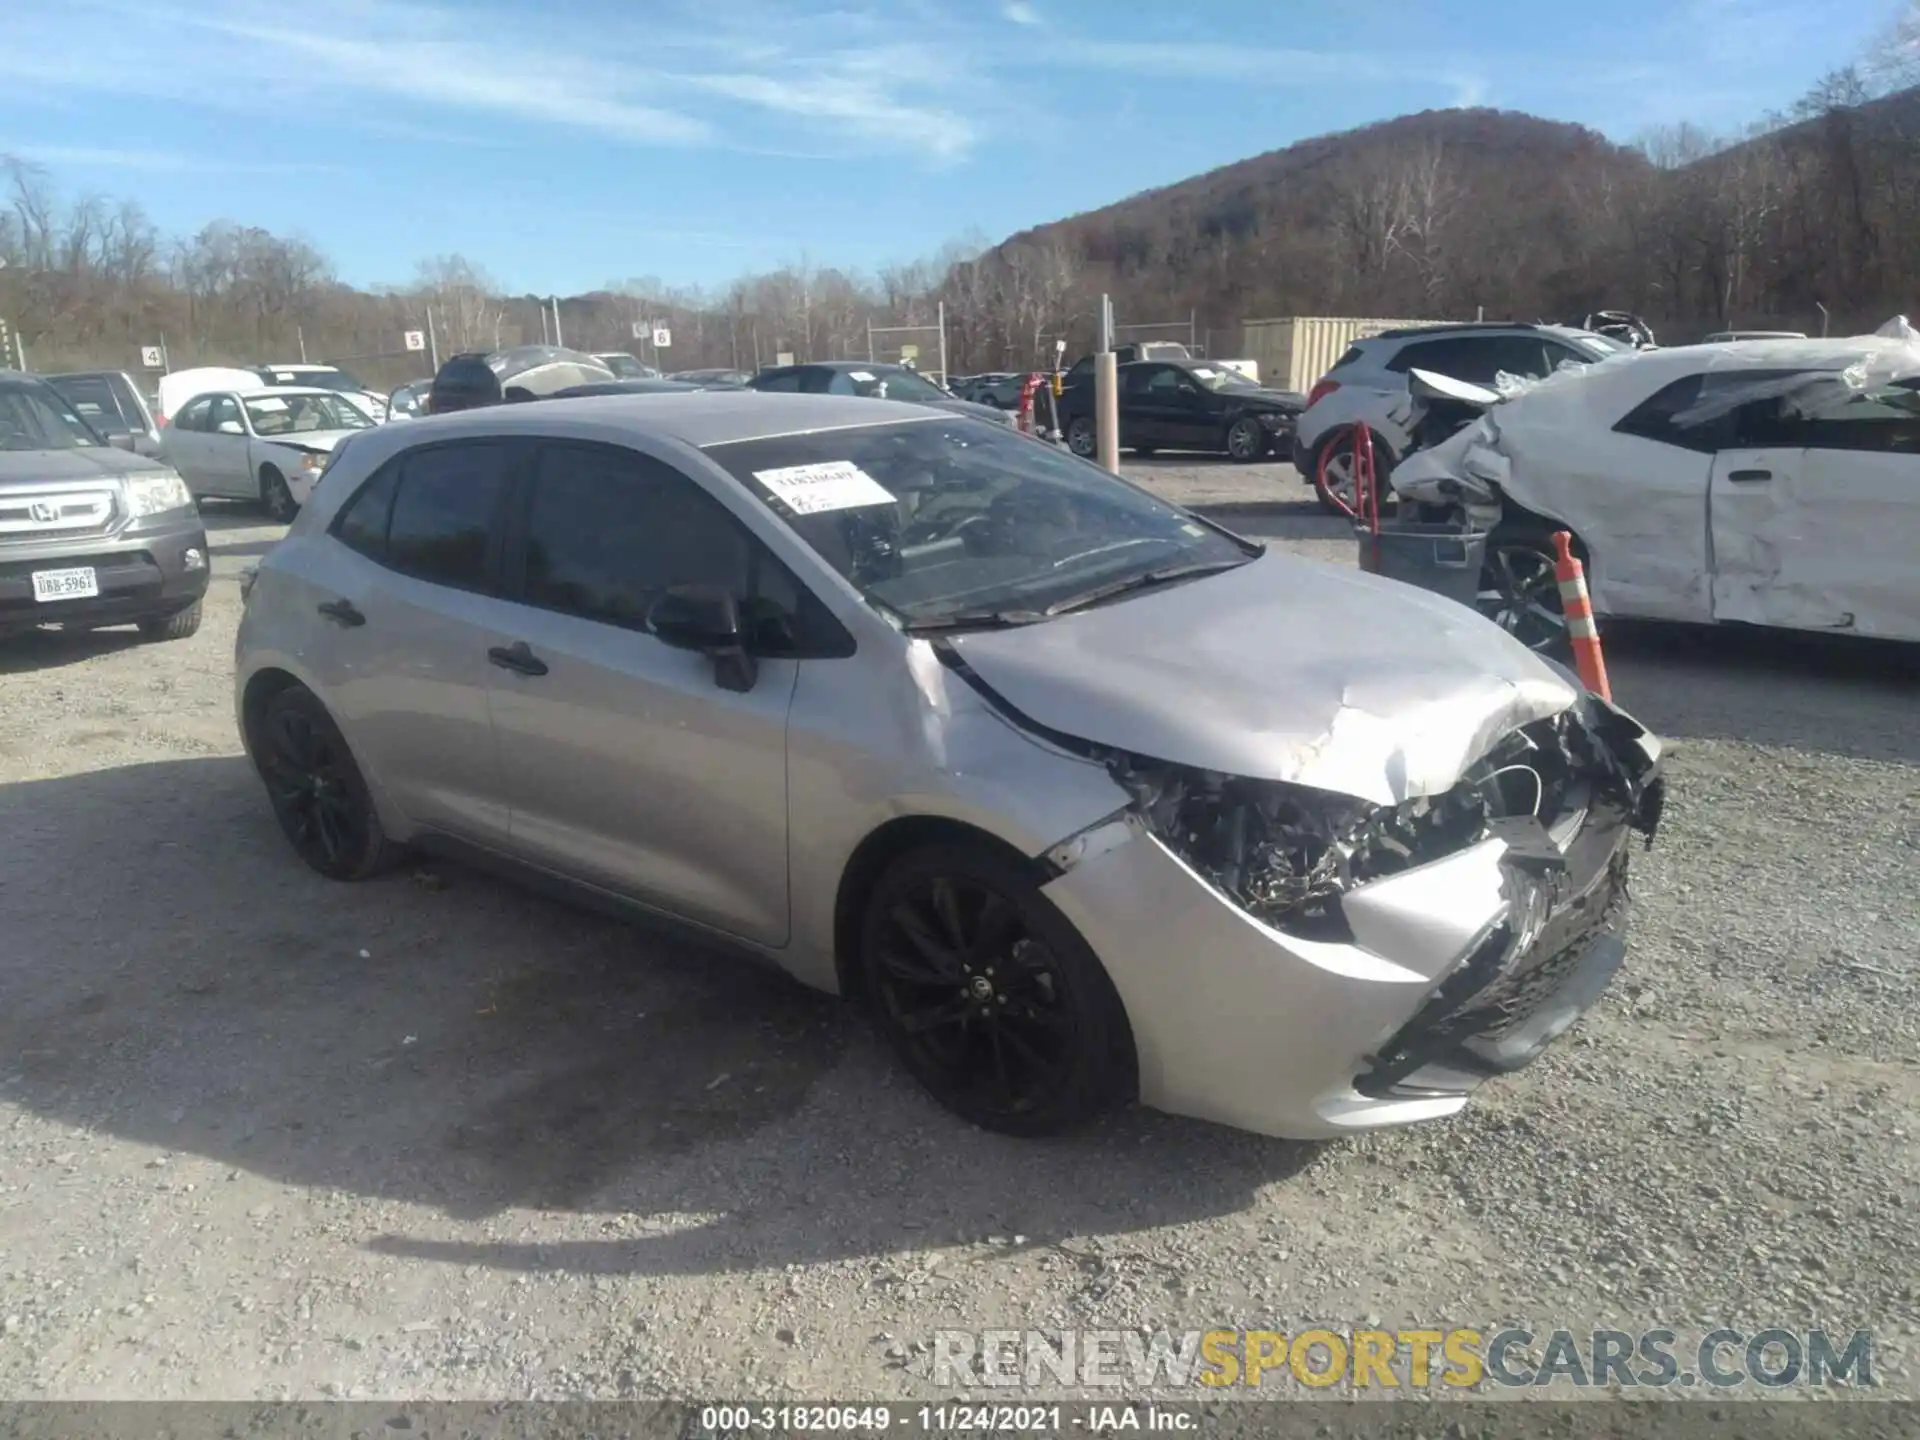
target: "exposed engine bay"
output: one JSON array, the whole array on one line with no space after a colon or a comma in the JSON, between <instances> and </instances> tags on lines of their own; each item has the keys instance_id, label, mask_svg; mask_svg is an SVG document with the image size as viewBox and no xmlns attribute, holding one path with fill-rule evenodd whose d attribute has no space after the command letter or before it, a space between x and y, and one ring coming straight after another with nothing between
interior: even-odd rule
<instances>
[{"instance_id":1,"label":"exposed engine bay","mask_svg":"<svg viewBox=\"0 0 1920 1440\"><path fill-rule=\"evenodd\" d=\"M1123 756L1109 757L1113 775L1135 798L1147 828L1257 920L1305 938L1336 939L1347 930L1337 899L1352 888L1446 857L1499 833L1519 852L1549 859L1578 829L1596 800L1618 805L1650 843L1659 818L1661 787L1606 733L1626 718L1584 699L1581 704L1510 733L1446 792L1385 806L1276 781L1251 780Z\"/></svg>"}]
</instances>

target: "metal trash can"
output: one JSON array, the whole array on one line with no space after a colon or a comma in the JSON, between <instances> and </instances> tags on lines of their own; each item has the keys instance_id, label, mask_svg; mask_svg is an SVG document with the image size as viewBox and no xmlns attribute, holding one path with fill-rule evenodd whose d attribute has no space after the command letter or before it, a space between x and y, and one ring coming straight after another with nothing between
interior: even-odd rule
<instances>
[{"instance_id":1,"label":"metal trash can","mask_svg":"<svg viewBox=\"0 0 1920 1440\"><path fill-rule=\"evenodd\" d=\"M1470 607L1476 606L1489 532L1464 530L1449 524L1383 518L1376 534L1364 528L1356 528L1361 569L1446 596Z\"/></svg>"}]
</instances>

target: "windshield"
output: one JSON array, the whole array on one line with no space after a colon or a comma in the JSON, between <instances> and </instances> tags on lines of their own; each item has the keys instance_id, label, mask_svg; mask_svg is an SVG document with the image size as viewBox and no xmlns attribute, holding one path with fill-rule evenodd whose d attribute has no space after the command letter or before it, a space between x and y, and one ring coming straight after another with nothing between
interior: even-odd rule
<instances>
[{"instance_id":1,"label":"windshield","mask_svg":"<svg viewBox=\"0 0 1920 1440\"><path fill-rule=\"evenodd\" d=\"M370 429L374 422L351 402L336 394L321 395L267 396L246 399L244 403L249 422L255 434L262 437L285 436L308 432Z\"/></svg>"},{"instance_id":2,"label":"windshield","mask_svg":"<svg viewBox=\"0 0 1920 1440\"><path fill-rule=\"evenodd\" d=\"M608 367L616 377L625 379L634 378L648 378L650 371L630 355L614 353L594 356Z\"/></svg>"},{"instance_id":3,"label":"windshield","mask_svg":"<svg viewBox=\"0 0 1920 1440\"><path fill-rule=\"evenodd\" d=\"M1002 428L968 418L858 428L716 445L707 452L794 529L811 548L871 600L913 623L956 621L1003 612L1038 612L1119 581L1192 566L1232 566L1259 553L1091 464Z\"/></svg>"},{"instance_id":4,"label":"windshield","mask_svg":"<svg viewBox=\"0 0 1920 1440\"><path fill-rule=\"evenodd\" d=\"M832 393L852 393L867 397L919 402L952 400L952 396L918 374L905 370L871 370L853 369L835 373L829 388Z\"/></svg>"},{"instance_id":5,"label":"windshield","mask_svg":"<svg viewBox=\"0 0 1920 1440\"><path fill-rule=\"evenodd\" d=\"M1602 358L1621 353L1637 352L1637 347L1627 342L1592 332L1581 332L1573 338L1584 348Z\"/></svg>"},{"instance_id":6,"label":"windshield","mask_svg":"<svg viewBox=\"0 0 1920 1440\"><path fill-rule=\"evenodd\" d=\"M47 383L100 435L130 431L129 420L123 413L110 381L102 376L66 376L48 379Z\"/></svg>"},{"instance_id":7,"label":"windshield","mask_svg":"<svg viewBox=\"0 0 1920 1440\"><path fill-rule=\"evenodd\" d=\"M100 446L105 443L58 393L41 384L16 383L0 383L0 451L59 450Z\"/></svg>"},{"instance_id":8,"label":"windshield","mask_svg":"<svg viewBox=\"0 0 1920 1440\"><path fill-rule=\"evenodd\" d=\"M1239 389L1257 389L1262 388L1240 372L1224 366L1193 365L1189 372L1194 379L1211 391L1221 391Z\"/></svg>"}]
</instances>

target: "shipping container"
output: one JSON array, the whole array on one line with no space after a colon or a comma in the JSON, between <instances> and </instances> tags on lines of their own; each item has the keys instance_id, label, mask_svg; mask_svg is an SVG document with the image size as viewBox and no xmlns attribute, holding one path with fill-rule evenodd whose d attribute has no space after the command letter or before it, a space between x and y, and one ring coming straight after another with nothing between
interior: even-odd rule
<instances>
[{"instance_id":1,"label":"shipping container","mask_svg":"<svg viewBox=\"0 0 1920 1440\"><path fill-rule=\"evenodd\" d=\"M1356 340L1396 328L1449 322L1437 321L1315 317L1286 317L1245 320L1241 354L1256 361L1267 385L1277 389L1307 392L1324 375Z\"/></svg>"}]
</instances>

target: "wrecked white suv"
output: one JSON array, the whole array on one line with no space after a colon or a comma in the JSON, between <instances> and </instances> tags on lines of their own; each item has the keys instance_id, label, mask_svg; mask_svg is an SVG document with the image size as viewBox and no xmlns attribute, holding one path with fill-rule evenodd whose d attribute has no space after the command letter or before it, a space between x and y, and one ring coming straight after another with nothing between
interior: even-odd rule
<instances>
[{"instance_id":1,"label":"wrecked white suv","mask_svg":"<svg viewBox=\"0 0 1920 1440\"><path fill-rule=\"evenodd\" d=\"M499 406L367 431L342 453L249 586L237 648L236 704L243 737L291 845L323 875L358 880L415 846L458 853L727 938L814 986L864 997L907 1067L939 1100L975 1123L1023 1135L1054 1132L1124 1098L1281 1136L1324 1136L1452 1114L1484 1079L1528 1062L1596 997L1622 961L1630 843L1658 823L1660 745L1638 725L1463 606L1400 584L1262 549L1028 436L928 407L832 395L699 392Z\"/></svg>"},{"instance_id":2,"label":"wrecked white suv","mask_svg":"<svg viewBox=\"0 0 1920 1440\"><path fill-rule=\"evenodd\" d=\"M1489 408L1483 419L1396 467L1392 481L1401 505L1430 520L1461 513L1491 530L1480 607L1533 648L1549 649L1564 639L1550 535L1568 529L1584 559L1594 610L1603 616L1697 623L1736 623L1920 641L1920 569L1913 564L1913 536L1920 523L1920 344L1903 332L1864 337L1726 342L1639 352L1552 376Z\"/></svg>"}]
</instances>

